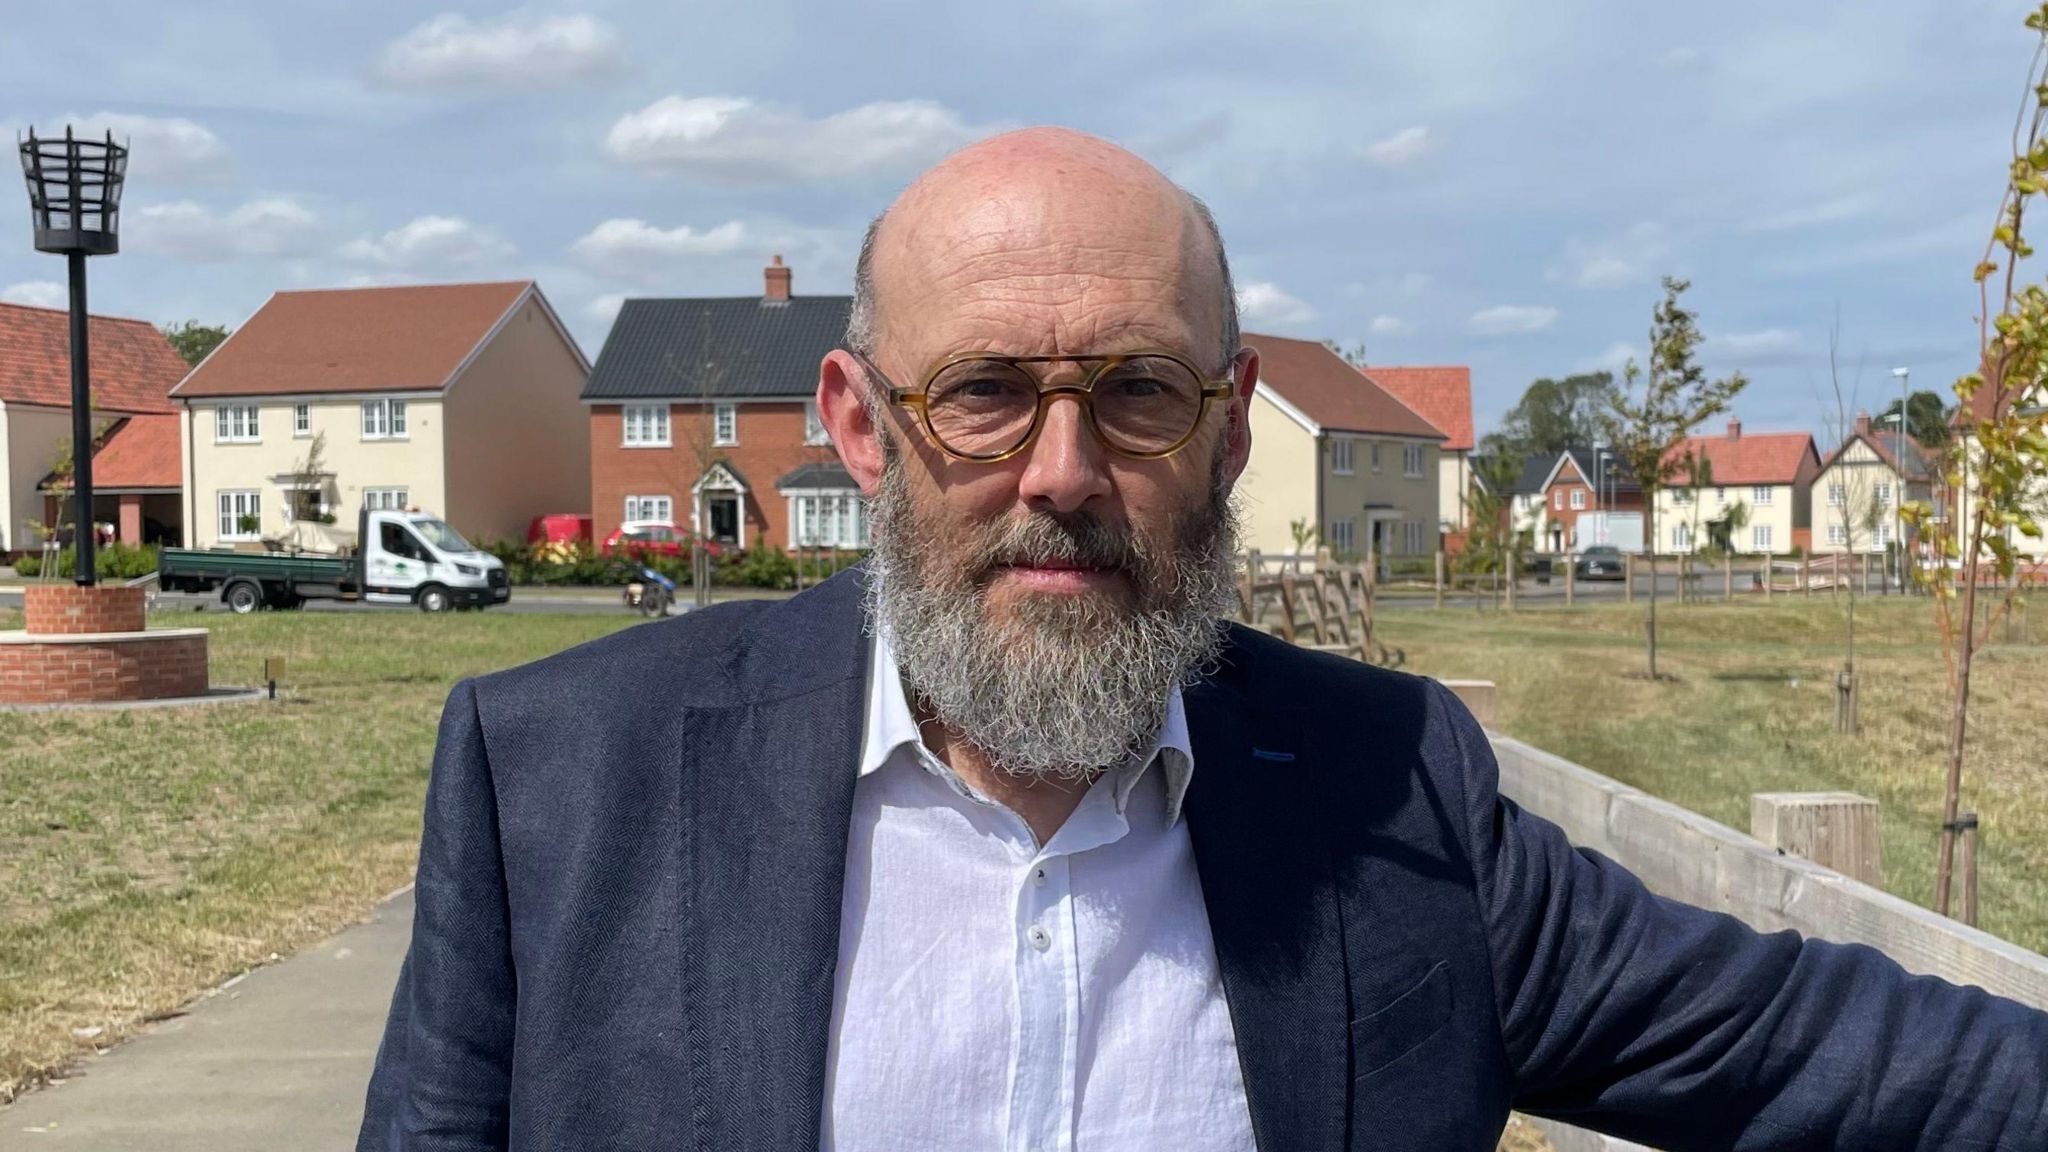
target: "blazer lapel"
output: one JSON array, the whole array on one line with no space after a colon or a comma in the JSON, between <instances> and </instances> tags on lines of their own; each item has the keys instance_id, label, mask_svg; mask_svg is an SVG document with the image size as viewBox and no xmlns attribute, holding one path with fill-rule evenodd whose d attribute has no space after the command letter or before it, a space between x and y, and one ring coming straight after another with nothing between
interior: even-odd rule
<instances>
[{"instance_id":1,"label":"blazer lapel","mask_svg":"<svg viewBox=\"0 0 2048 1152\"><path fill-rule=\"evenodd\" d=\"M690 1071L692 1125L701 1149L818 1147L850 813L864 713L865 639L855 571L762 614L729 653L730 704L693 708L682 728L689 745L680 750L684 1040Z\"/></svg>"},{"instance_id":2,"label":"blazer lapel","mask_svg":"<svg viewBox=\"0 0 2048 1152\"><path fill-rule=\"evenodd\" d=\"M1342 928L1324 830L1317 807L1316 766L1303 731L1284 710L1254 708L1226 679L1190 690L1187 705L1195 766L1185 806L1258 1145L1266 1150L1339 1149L1346 1145L1348 1123L1349 1015Z\"/></svg>"}]
</instances>

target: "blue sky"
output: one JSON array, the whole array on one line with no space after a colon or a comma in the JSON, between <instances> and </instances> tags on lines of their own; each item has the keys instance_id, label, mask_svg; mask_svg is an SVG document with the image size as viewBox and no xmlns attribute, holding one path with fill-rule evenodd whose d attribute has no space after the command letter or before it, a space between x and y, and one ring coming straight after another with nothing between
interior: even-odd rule
<instances>
[{"instance_id":1,"label":"blue sky","mask_svg":"<svg viewBox=\"0 0 2048 1152\"><path fill-rule=\"evenodd\" d=\"M621 295L750 294L771 251L786 255L799 292L846 292L861 227L917 169L964 142L1014 124L1065 123L1127 143L1213 204L1232 252L1251 330L1365 343L1375 363L1470 363L1483 429L1536 377L1614 364L1642 345L1660 274L1692 277L1711 368L1752 377L1737 407L1750 428L1825 428L1829 328L1838 324L1844 380L1873 409L1894 392L1891 366L1911 365L1914 382L1943 388L1973 362L1976 297L1968 275L1989 232L2031 46L2020 2L1840 0L1678 6L1599 2L1275 5L1057 1L965 16L970 6L901 1L860 4L590 2L312 5L192 0L173 5L119 1L81 21L74 5L13 5L0 46L0 126L111 124L135 146L121 256L94 264L94 309L162 321L240 322L277 288L534 276L594 357ZM17 226L0 252L0 298L60 303L62 263L28 248L25 197L16 191Z\"/></svg>"}]
</instances>

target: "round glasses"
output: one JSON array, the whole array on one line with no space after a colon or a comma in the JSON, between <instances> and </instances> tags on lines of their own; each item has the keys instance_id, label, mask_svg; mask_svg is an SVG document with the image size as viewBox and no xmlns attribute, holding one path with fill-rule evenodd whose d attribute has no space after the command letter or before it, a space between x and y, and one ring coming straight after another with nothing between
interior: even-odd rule
<instances>
[{"instance_id":1,"label":"round glasses","mask_svg":"<svg viewBox=\"0 0 2048 1152\"><path fill-rule=\"evenodd\" d=\"M1208 379L1185 357L1166 350L1142 350L1114 355L1002 356L976 352L951 355L929 371L918 390L897 389L865 356L853 355L888 391L892 403L916 409L928 436L947 455L964 461L996 463L1021 453L1037 437L1050 401L1065 394L1081 405L1097 437L1110 452L1133 459L1157 459L1171 455L1191 441L1209 402L1232 395L1233 381ZM1049 385L1025 366L1077 363L1092 366L1079 383Z\"/></svg>"}]
</instances>

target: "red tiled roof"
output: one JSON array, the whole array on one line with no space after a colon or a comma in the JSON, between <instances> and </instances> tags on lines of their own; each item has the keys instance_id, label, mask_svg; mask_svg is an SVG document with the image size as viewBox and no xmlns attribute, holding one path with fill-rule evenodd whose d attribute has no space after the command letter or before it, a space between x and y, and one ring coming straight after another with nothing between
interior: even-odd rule
<instances>
[{"instance_id":1,"label":"red tiled roof","mask_svg":"<svg viewBox=\"0 0 2048 1152\"><path fill-rule=\"evenodd\" d=\"M1260 352L1260 381L1326 430L1394 435L1443 440L1446 434L1318 342L1246 333L1243 341Z\"/></svg>"},{"instance_id":2,"label":"red tiled roof","mask_svg":"<svg viewBox=\"0 0 2048 1152\"><path fill-rule=\"evenodd\" d=\"M176 389L179 398L440 390L533 282L406 286L278 292Z\"/></svg>"},{"instance_id":3,"label":"red tiled roof","mask_svg":"<svg viewBox=\"0 0 2048 1152\"><path fill-rule=\"evenodd\" d=\"M1393 367L1373 366L1363 370L1368 378L1444 432L1447 438L1442 448L1449 451L1470 451L1474 446L1470 369L1466 366Z\"/></svg>"},{"instance_id":4,"label":"red tiled roof","mask_svg":"<svg viewBox=\"0 0 2048 1152\"><path fill-rule=\"evenodd\" d=\"M188 365L156 328L145 321L92 315L88 324L88 348L94 406L108 411L162 413L174 411L167 394L188 371ZM68 311L0 303L0 402L69 408L70 402L69 316Z\"/></svg>"},{"instance_id":5,"label":"red tiled roof","mask_svg":"<svg viewBox=\"0 0 2048 1152\"><path fill-rule=\"evenodd\" d=\"M180 417L176 415L153 415L129 418L107 433L93 457L93 481L96 489L162 488L176 490L182 488L182 465L180 435Z\"/></svg>"},{"instance_id":6,"label":"red tiled roof","mask_svg":"<svg viewBox=\"0 0 2048 1152\"><path fill-rule=\"evenodd\" d=\"M1738 436L1695 436L1681 442L1667 455L1667 459L1680 459L1692 451L1711 464L1713 483L1723 486L1792 484L1797 481L1811 459L1817 468L1817 455L1811 435L1804 433L1743 433ZM1681 473L1676 482L1683 484L1688 479Z\"/></svg>"}]
</instances>

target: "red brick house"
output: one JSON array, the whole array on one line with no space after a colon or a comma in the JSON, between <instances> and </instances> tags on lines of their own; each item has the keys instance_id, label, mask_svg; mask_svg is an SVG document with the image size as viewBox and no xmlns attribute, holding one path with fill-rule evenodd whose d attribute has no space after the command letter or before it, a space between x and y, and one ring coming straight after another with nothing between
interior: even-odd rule
<instances>
[{"instance_id":1,"label":"red brick house","mask_svg":"<svg viewBox=\"0 0 2048 1152\"><path fill-rule=\"evenodd\" d=\"M816 415L813 401L821 359L843 340L851 297L792 295L792 272L777 256L766 270L760 297L635 299L624 302L582 395L589 414L592 528L600 541L628 520L670 520L733 547L860 549L869 543L865 504Z\"/></svg>"},{"instance_id":2,"label":"red brick house","mask_svg":"<svg viewBox=\"0 0 2048 1152\"><path fill-rule=\"evenodd\" d=\"M38 546L32 523L52 524L41 483L56 463L59 447L71 434L69 316L65 310L0 303L0 454L0 552L20 553ZM97 424L131 417L168 415L176 411L168 393L186 374L189 366L155 327L145 321L94 315L88 323L90 385ZM118 523L122 499L103 476L95 475L95 520Z\"/></svg>"},{"instance_id":3,"label":"red brick house","mask_svg":"<svg viewBox=\"0 0 2048 1152\"><path fill-rule=\"evenodd\" d=\"M1643 491L1624 462L1600 447L1572 446L1559 454L1542 486L1548 538L1543 543L1550 552L1571 552L1601 541L1581 536L1579 518L1596 512L1641 513L1645 506Z\"/></svg>"}]
</instances>

